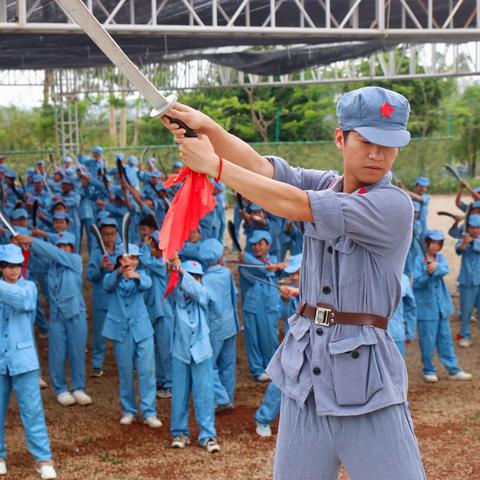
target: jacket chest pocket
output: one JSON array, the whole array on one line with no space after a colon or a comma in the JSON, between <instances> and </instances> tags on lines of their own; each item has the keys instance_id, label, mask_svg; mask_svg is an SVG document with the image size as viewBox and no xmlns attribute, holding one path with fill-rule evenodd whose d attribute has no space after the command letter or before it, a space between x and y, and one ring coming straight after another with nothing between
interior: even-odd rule
<instances>
[{"instance_id":1,"label":"jacket chest pocket","mask_svg":"<svg viewBox=\"0 0 480 480\"><path fill-rule=\"evenodd\" d=\"M338 405L345 406L365 405L375 393L383 388L383 384L377 362L375 350L375 344L379 341L375 338L366 338L362 335L355 335L329 342L329 348L332 359L333 380L335 395Z\"/></svg>"},{"instance_id":2,"label":"jacket chest pocket","mask_svg":"<svg viewBox=\"0 0 480 480\"><path fill-rule=\"evenodd\" d=\"M335 261L338 274L338 282L339 286L346 286L357 282L361 280L364 269L364 259L362 254L358 251L360 247L357 245L350 239L344 236L338 238L333 245L334 253L336 257Z\"/></svg>"}]
</instances>

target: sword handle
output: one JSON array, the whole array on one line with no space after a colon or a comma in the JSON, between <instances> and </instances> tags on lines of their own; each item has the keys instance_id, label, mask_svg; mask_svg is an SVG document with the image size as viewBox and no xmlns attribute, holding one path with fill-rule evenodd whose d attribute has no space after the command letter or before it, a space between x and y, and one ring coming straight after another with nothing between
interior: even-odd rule
<instances>
[{"instance_id":1,"label":"sword handle","mask_svg":"<svg viewBox=\"0 0 480 480\"><path fill-rule=\"evenodd\" d=\"M164 115L171 123L175 123L179 125L179 127L184 128L186 131L185 136L188 138L193 138L197 137L197 134L187 125L182 121L168 115Z\"/></svg>"}]
</instances>

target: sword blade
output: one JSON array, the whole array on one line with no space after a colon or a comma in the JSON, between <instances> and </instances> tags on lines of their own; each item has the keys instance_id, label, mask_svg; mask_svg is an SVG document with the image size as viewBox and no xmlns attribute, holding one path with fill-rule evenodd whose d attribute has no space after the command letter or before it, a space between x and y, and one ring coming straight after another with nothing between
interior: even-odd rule
<instances>
[{"instance_id":1,"label":"sword blade","mask_svg":"<svg viewBox=\"0 0 480 480\"><path fill-rule=\"evenodd\" d=\"M55 0L64 10L82 29L118 69L131 83L157 112L155 112L159 115L166 112L176 102L176 98L173 94L167 98L163 96L128 57L81 0Z\"/></svg>"}]
</instances>

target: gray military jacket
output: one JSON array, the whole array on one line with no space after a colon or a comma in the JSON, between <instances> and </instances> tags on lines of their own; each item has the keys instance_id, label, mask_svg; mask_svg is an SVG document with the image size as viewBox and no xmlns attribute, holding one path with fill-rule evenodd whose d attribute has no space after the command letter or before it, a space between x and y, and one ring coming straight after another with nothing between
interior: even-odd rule
<instances>
[{"instance_id":1,"label":"gray military jacket","mask_svg":"<svg viewBox=\"0 0 480 480\"><path fill-rule=\"evenodd\" d=\"M391 173L378 182L351 194L342 193L343 179L336 179L334 172L310 170L291 167L281 158L269 157L275 169L275 180L290 184L307 192L315 221L300 224L304 234L303 257L301 275L301 299L312 305L325 302L341 312L362 312L391 317L401 299L401 277L412 234L413 206L407 194L391 184ZM404 361L388 332L375 327L349 325L321 326L306 318L295 314L289 319L290 329L267 368L268 375L284 394L302 404L313 389L317 414L341 416L362 414L407 401L407 374Z\"/></svg>"}]
</instances>

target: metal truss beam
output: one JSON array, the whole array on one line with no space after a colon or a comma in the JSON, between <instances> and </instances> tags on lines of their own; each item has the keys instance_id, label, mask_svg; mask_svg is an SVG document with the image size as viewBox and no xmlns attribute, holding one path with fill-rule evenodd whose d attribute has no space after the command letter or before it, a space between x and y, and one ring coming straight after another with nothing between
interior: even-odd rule
<instances>
[{"instance_id":1,"label":"metal truss beam","mask_svg":"<svg viewBox=\"0 0 480 480\"><path fill-rule=\"evenodd\" d=\"M439 34L446 41L475 41L480 33L480 2L476 0L450 0L449 8L445 8L446 2L437 0L318 0L239 0L226 4L221 0L203 1L181 0L84 0L87 5L113 35L147 35L152 37L173 36L194 36L198 37L225 36L244 39L247 45L253 36L261 35L265 42L277 41L279 36L286 39L302 37L306 40L384 38L405 40L405 35L413 35L426 41L439 41ZM55 2L44 0L0 0L0 32L25 32L78 34L80 30L78 26L67 19ZM47 6L54 21L42 21L41 10Z\"/></svg>"},{"instance_id":2,"label":"metal truss beam","mask_svg":"<svg viewBox=\"0 0 480 480\"><path fill-rule=\"evenodd\" d=\"M145 74L165 91L172 91L188 89L205 89L222 87L261 86L283 86L303 84L332 83L363 81L383 81L466 76L480 75L480 42L472 43L464 44L447 44L403 45L396 49L386 52L377 52L369 57L335 63L331 65L312 67L292 74L277 76L262 76L249 74L230 68L217 65L201 60L173 63L169 65L150 64L141 67ZM125 91L120 74L111 68L70 69L54 70L55 90L63 95L73 95L103 92ZM43 71L0 71L0 85L44 85L44 75Z\"/></svg>"}]
</instances>

